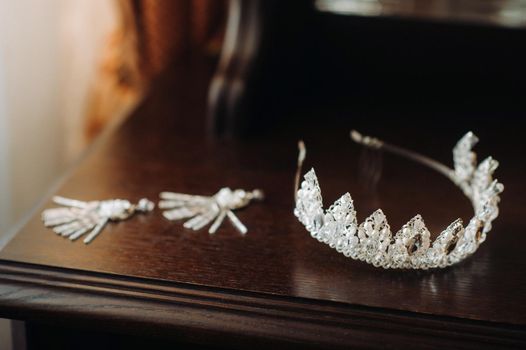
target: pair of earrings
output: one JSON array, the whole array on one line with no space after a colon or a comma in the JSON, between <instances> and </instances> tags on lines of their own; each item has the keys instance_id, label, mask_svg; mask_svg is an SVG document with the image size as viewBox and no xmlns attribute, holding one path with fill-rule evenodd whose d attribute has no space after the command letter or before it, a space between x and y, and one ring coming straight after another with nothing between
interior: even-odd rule
<instances>
[{"instance_id":1,"label":"pair of earrings","mask_svg":"<svg viewBox=\"0 0 526 350\"><path fill-rule=\"evenodd\" d=\"M88 202L55 196L52 201L62 207L47 209L41 214L44 225L51 228L58 234L73 241L83 236L85 245L89 243L103 230L107 223L128 219L136 213L144 213L151 212L155 206L153 202L145 198L141 199L137 204L133 204L127 200L115 199ZM213 221L209 229L210 234L215 233L227 216L236 229L242 234L246 234L247 228L237 217L233 211L247 206L253 200L262 200L264 196L262 191L257 189L250 192L242 190L233 190L225 187L212 196L202 196L179 193L165 192L160 192L159 208L164 210L163 215L168 220L190 219L184 223L184 227L193 230L199 230Z\"/></svg>"}]
</instances>

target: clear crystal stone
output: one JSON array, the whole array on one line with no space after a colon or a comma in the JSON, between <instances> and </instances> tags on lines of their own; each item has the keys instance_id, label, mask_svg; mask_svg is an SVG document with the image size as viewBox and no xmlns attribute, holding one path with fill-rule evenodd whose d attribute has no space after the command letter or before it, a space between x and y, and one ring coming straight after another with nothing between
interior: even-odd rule
<instances>
[{"instance_id":1,"label":"clear crystal stone","mask_svg":"<svg viewBox=\"0 0 526 350\"><path fill-rule=\"evenodd\" d=\"M390 259L394 264L399 265L401 266L406 260L408 256L407 251L404 245L402 244L395 243L389 247L388 254L388 255Z\"/></svg>"},{"instance_id":2,"label":"clear crystal stone","mask_svg":"<svg viewBox=\"0 0 526 350\"><path fill-rule=\"evenodd\" d=\"M469 180L472 176L475 170L476 162L476 154L471 151L474 145L478 142L478 138L471 132L469 132L460 139L456 145L453 150L453 155L455 167L455 173L459 181L465 181Z\"/></svg>"}]
</instances>

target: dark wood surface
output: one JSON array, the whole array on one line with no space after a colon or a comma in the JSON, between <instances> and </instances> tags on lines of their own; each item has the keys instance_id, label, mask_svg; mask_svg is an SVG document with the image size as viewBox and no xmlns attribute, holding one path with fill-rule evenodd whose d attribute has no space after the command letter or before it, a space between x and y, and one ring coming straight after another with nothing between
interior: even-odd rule
<instances>
[{"instance_id":1,"label":"dark wood surface","mask_svg":"<svg viewBox=\"0 0 526 350\"><path fill-rule=\"evenodd\" d=\"M239 347L249 344L264 346L283 342L315 346L405 346L411 348L450 346L477 348L481 346L526 346L526 292L524 166L521 160L524 149L520 131L511 119L494 127L486 120L472 126L481 138L480 157L491 154L502 163L496 175L506 185L500 215L486 241L475 255L459 265L439 271L386 271L349 259L311 238L293 215L293 180L298 136L304 137L308 148L307 168L314 165L320 179L326 207L347 190L353 195L360 220L381 206L394 230L419 212L434 235L459 216L467 222L472 212L461 192L438 174L407 161L385 156L384 175L376 192L367 192L360 188L358 161L361 149L348 140L348 130L356 125L398 144L414 148L451 165L451 147L466 130L462 123L450 123L425 129L419 124L389 123L383 128L379 120L329 120L295 127L288 125L246 140L221 140L208 134L205 127L206 91L213 65L196 59L175 64L171 78L159 81L144 102L117 131L102 140L72 172L57 191L59 195L85 200L124 198L136 201L144 196L154 200L162 190L211 195L224 186L247 189L260 188L267 194L265 202L255 203L237 214L250 231L242 237L227 221L215 235L183 229L182 223L165 221L159 210L108 226L90 245L63 239L44 227L36 213L0 253L0 316L62 325L168 338L194 343Z\"/></svg>"}]
</instances>

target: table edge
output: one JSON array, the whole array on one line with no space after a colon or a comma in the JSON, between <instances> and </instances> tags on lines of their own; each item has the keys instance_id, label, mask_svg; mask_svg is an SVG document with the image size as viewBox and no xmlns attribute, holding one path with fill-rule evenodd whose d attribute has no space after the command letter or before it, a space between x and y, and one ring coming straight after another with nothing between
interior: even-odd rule
<instances>
[{"instance_id":1,"label":"table edge","mask_svg":"<svg viewBox=\"0 0 526 350\"><path fill-rule=\"evenodd\" d=\"M389 340L405 344L411 348L425 346L437 347L446 344L463 344L469 347L492 346L526 346L526 326L430 315L327 301L234 290L134 277L120 276L103 273L49 267L0 259L0 316L16 319L61 322L126 333L133 329L133 334L157 335L182 340L208 343L217 339L234 345L238 341L258 339L265 343L284 343L340 347L356 346L381 347Z\"/></svg>"}]
</instances>

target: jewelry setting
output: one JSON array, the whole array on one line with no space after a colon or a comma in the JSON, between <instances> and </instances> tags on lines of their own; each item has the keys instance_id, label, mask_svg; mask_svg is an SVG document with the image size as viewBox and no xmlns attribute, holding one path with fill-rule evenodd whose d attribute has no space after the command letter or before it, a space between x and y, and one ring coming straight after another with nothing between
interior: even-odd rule
<instances>
[{"instance_id":1,"label":"jewelry setting","mask_svg":"<svg viewBox=\"0 0 526 350\"><path fill-rule=\"evenodd\" d=\"M384 150L412 160L438 171L456 184L471 201L475 214L465 228L459 218L441 232L432 243L429 231L420 215L413 216L398 232L393 233L382 210L378 209L362 222L358 224L353 201L349 193L345 194L326 210L323 209L321 190L314 169L307 172L300 186L301 169L306 155L306 149L303 142L299 141L299 152L295 184L295 215L313 237L351 258L364 261L377 267L389 268L418 269L441 268L457 263L474 253L485 239L499 213L498 205L504 186L492 177L499 163L490 156L477 165L477 155L471 150L479 139L470 131L457 142L453 150L454 169L415 152L351 131L351 140L372 150ZM246 207L254 200L261 200L265 197L261 190L248 191L224 187L211 197L170 192L161 192L158 207L164 210L162 215L169 220L188 219L183 227L197 231L210 224L209 233L213 234L219 229L226 216L241 234L247 234L247 228L233 212L238 209ZM57 196L52 200L63 207L44 210L42 216L45 226L50 227L58 234L73 241L85 235L84 243L88 244L98 235L109 221L119 221L127 219L137 212L151 212L156 204L143 198L136 205L121 199L86 202Z\"/></svg>"},{"instance_id":2,"label":"jewelry setting","mask_svg":"<svg viewBox=\"0 0 526 350\"><path fill-rule=\"evenodd\" d=\"M73 241L88 233L83 242L86 244L90 243L102 230L109 221L119 221L127 219L137 212L147 213L153 210L155 204L147 199L143 198L136 204L131 204L128 200L116 199L86 202L57 196L54 196L53 202L63 207L47 209L42 212L42 219L46 227L51 227L56 233Z\"/></svg>"},{"instance_id":3,"label":"jewelry setting","mask_svg":"<svg viewBox=\"0 0 526 350\"><path fill-rule=\"evenodd\" d=\"M248 206L252 200L262 200L264 197L263 191L257 189L249 192L239 189L233 191L229 188L225 187L212 196L201 196L169 192L161 192L160 195L161 200L158 205L160 209L168 209L163 212L163 216L169 220L180 220L186 218L191 218L182 225L195 231L204 227L214 220L208 231L210 234L214 234L227 216L236 229L243 235L247 233L247 228L237 217L232 211Z\"/></svg>"},{"instance_id":4,"label":"jewelry setting","mask_svg":"<svg viewBox=\"0 0 526 350\"><path fill-rule=\"evenodd\" d=\"M418 162L439 172L447 177L462 190L472 203L475 214L465 228L461 219L454 220L433 242L421 216L417 215L410 220L394 235L381 208L374 212L362 223L358 224L353 201L350 194L346 193L327 210L323 209L321 191L314 169L306 172L300 188L299 184L301 168L306 154L305 145L300 140L298 163L295 185L295 195L296 205L294 214L310 233L311 236L353 259L364 261L377 267L400 269L418 269L441 268L458 263L475 252L491 229L491 223L498 215L498 205L504 186L492 177L499 163L490 156L477 165L477 155L471 150L479 139L470 131L458 141L453 150L454 169L422 155L384 142L376 138L362 135L355 131L351 131L351 139L357 143L372 149L381 149Z\"/></svg>"}]
</instances>

